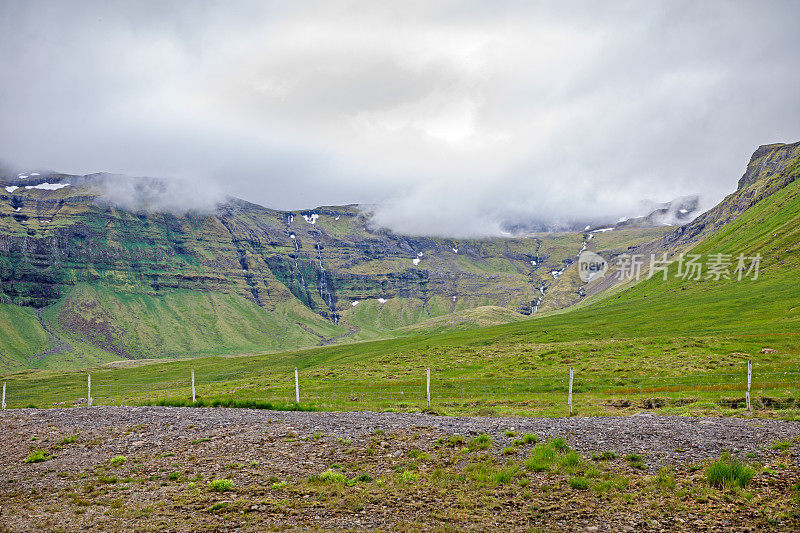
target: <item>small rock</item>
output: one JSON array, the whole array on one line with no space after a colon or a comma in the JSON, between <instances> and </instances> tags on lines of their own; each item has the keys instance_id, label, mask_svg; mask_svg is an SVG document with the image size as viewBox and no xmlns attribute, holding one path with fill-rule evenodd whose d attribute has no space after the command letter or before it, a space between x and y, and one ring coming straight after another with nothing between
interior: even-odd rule
<instances>
[{"instance_id":1,"label":"small rock","mask_svg":"<svg viewBox=\"0 0 800 533\"><path fill-rule=\"evenodd\" d=\"M403 454L404 453L400 450L396 450L392 455L396 458L401 457Z\"/></svg>"}]
</instances>

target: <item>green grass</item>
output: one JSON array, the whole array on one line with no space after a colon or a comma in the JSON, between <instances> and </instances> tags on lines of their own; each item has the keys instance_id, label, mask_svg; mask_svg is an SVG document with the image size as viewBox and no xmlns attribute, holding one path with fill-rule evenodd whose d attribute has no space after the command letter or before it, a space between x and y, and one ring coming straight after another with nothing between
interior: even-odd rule
<instances>
[{"instance_id":1,"label":"green grass","mask_svg":"<svg viewBox=\"0 0 800 533\"><path fill-rule=\"evenodd\" d=\"M780 440L772 443L773 444L769 447L774 450L784 451L792 447L795 444L791 441L787 440Z\"/></svg>"},{"instance_id":2,"label":"green grass","mask_svg":"<svg viewBox=\"0 0 800 533\"><path fill-rule=\"evenodd\" d=\"M641 470L645 469L646 467L641 456L635 453L631 453L624 456L624 458L629 464L633 468Z\"/></svg>"},{"instance_id":3,"label":"green grass","mask_svg":"<svg viewBox=\"0 0 800 533\"><path fill-rule=\"evenodd\" d=\"M533 472L542 472L550 470L557 459L559 454L557 449L553 444L551 440L550 442L539 444L532 450L530 457L526 460L525 465L526 469Z\"/></svg>"},{"instance_id":4,"label":"green grass","mask_svg":"<svg viewBox=\"0 0 800 533\"><path fill-rule=\"evenodd\" d=\"M234 486L233 481L226 479L215 479L215 480L208 482L208 489L215 492L224 492L232 490Z\"/></svg>"},{"instance_id":5,"label":"green grass","mask_svg":"<svg viewBox=\"0 0 800 533\"><path fill-rule=\"evenodd\" d=\"M309 412L315 410L314 406L304 404L277 402L277 403L254 400L239 400L228 398L216 400L197 400L193 402L185 400L175 399L169 399L159 400L155 402L146 402L142 405L151 405L169 407L191 407L202 408L206 407L215 408L231 408L254 409L281 411L302 411Z\"/></svg>"},{"instance_id":6,"label":"green grass","mask_svg":"<svg viewBox=\"0 0 800 533\"><path fill-rule=\"evenodd\" d=\"M520 469L516 464L511 464L498 466L482 463L478 463L467 466L465 470L467 477L480 485L495 486L506 484L514 480L520 473Z\"/></svg>"},{"instance_id":7,"label":"green grass","mask_svg":"<svg viewBox=\"0 0 800 533\"><path fill-rule=\"evenodd\" d=\"M491 437L485 434L481 434L470 441L467 447L472 451L483 450L488 449L491 445L492 441Z\"/></svg>"},{"instance_id":8,"label":"green grass","mask_svg":"<svg viewBox=\"0 0 800 533\"><path fill-rule=\"evenodd\" d=\"M14 369L27 367L27 357L37 354L44 350L48 342L48 336L41 326L34 310L7 304L0 303L0 369Z\"/></svg>"},{"instance_id":9,"label":"green grass","mask_svg":"<svg viewBox=\"0 0 800 533\"><path fill-rule=\"evenodd\" d=\"M32 450L29 455L22 461L25 463L35 463L47 461L53 457L50 453L40 449Z\"/></svg>"},{"instance_id":10,"label":"green grass","mask_svg":"<svg viewBox=\"0 0 800 533\"><path fill-rule=\"evenodd\" d=\"M745 488L751 480L754 474L754 470L750 467L733 458L727 452L718 459L709 464L706 469L706 479L711 486L722 489Z\"/></svg>"},{"instance_id":11,"label":"green grass","mask_svg":"<svg viewBox=\"0 0 800 533\"><path fill-rule=\"evenodd\" d=\"M580 476L582 477L570 478L569 480L569 484L572 489L579 490L585 490L589 488L591 484L591 482L588 478Z\"/></svg>"}]
</instances>

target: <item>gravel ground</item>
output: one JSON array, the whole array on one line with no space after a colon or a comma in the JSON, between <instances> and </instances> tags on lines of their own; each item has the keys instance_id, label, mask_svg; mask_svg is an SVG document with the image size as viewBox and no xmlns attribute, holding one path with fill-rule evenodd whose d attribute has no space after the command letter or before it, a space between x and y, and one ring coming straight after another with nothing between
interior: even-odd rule
<instances>
[{"instance_id":1,"label":"gravel ground","mask_svg":"<svg viewBox=\"0 0 800 533\"><path fill-rule=\"evenodd\" d=\"M716 456L726 449L737 455L756 451L777 440L787 440L800 436L800 422L762 419L671 417L645 413L628 417L518 418L482 417L446 417L415 413L340 412L283 412L237 409L146 407L95 407L64 409L19 409L0 412L0 426L5 431L11 426L32 431L49 426L60 426L63 431L76 433L111 428L142 426L148 430L119 437L112 445L123 449L138 442L140 446L169 446L173 439L187 438L187 427L192 426L191 435L200 430L234 430L243 436L250 432L262 433L267 425L272 436L280 436L290 431L301 435L320 433L339 438L364 439L377 430L392 432L424 429L439 434L460 434L466 436L484 433L491 435L502 444L504 431L511 429L519 433L532 433L543 439L565 437L573 448L583 454L612 450L619 454L638 453L646 457L648 466L654 468L661 464L692 463Z\"/></svg>"},{"instance_id":2,"label":"gravel ground","mask_svg":"<svg viewBox=\"0 0 800 533\"><path fill-rule=\"evenodd\" d=\"M800 422L759 419L669 417L641 414L628 417L522 418L448 417L411 413L335 412L284 412L232 409L148 407L84 407L67 409L21 409L0 411L0 501L0 530L96 530L257 531L271 528L310 529L403 529L400 524L416 524L405 530L426 530L432 521L457 524L457 528L526 530L531 527L561 530L736 530L740 514L765 525L754 530L790 529L798 525L794 514L783 516L799 472L800 454L771 448L772 443L800 438ZM521 446L510 457L500 452L515 440L508 432L536 435L540 440L562 437L583 456L612 450L620 457L606 466L629 477L634 498L656 498L629 510L631 500L620 492L616 499L569 489L568 477L530 473L527 500L521 499L520 486L502 485L459 496L426 484L376 486L324 494L303 484L311 477L338 463L349 477L368 471L375 479L396 476L406 468L418 468L423 478L439 467L462 473L466 465L488 459L498 465L512 459L523 460L532 448ZM671 465L682 487L702 486L704 474L691 466L726 451L786 470L758 475L759 509L744 496L718 498L692 489L693 497L672 495L670 505L687 506L665 523L656 510L664 496L651 494L653 476L661 465ZM479 434L491 435L491 446L475 455L437 444L457 433L467 441ZM208 479L229 478L236 484L235 493L216 494L205 489ZM53 457L39 464L22 462L33 448L48 451ZM638 453L646 464L644 471L632 470L621 456ZM271 485L282 479L297 484L289 499ZM430 454L430 463L411 459L414 449ZM225 506L227 515L208 511L216 504ZM127 457L123 466L115 466L111 460L118 455ZM180 470L180 480L173 483L166 474ZM385 491L396 499L393 504L382 501ZM693 507L711 505L708 515ZM365 503L352 503L357 494Z\"/></svg>"}]
</instances>

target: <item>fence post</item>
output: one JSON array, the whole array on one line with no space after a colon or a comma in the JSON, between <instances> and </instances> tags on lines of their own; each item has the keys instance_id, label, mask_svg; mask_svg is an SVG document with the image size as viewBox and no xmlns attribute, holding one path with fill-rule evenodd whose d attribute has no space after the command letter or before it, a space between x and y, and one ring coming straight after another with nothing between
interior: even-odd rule
<instances>
[{"instance_id":1,"label":"fence post","mask_svg":"<svg viewBox=\"0 0 800 533\"><path fill-rule=\"evenodd\" d=\"M6 382L3 383L2 394L2 409L5 410L6 408L6 400L5 402L6 396Z\"/></svg>"},{"instance_id":2,"label":"fence post","mask_svg":"<svg viewBox=\"0 0 800 533\"><path fill-rule=\"evenodd\" d=\"M751 411L751 400L750 395L751 387L752 365L750 360L748 360L747 377L746 405L748 411Z\"/></svg>"},{"instance_id":3,"label":"fence post","mask_svg":"<svg viewBox=\"0 0 800 533\"><path fill-rule=\"evenodd\" d=\"M427 407L430 407L431 403L430 386L430 368L426 368L426 383L427 403Z\"/></svg>"},{"instance_id":4,"label":"fence post","mask_svg":"<svg viewBox=\"0 0 800 533\"><path fill-rule=\"evenodd\" d=\"M300 403L299 381L299 376L297 367L296 366L294 370L295 380L295 387L296 399L296 403Z\"/></svg>"},{"instance_id":5,"label":"fence post","mask_svg":"<svg viewBox=\"0 0 800 533\"><path fill-rule=\"evenodd\" d=\"M569 385L568 404L570 417L573 413L573 368L570 368Z\"/></svg>"},{"instance_id":6,"label":"fence post","mask_svg":"<svg viewBox=\"0 0 800 533\"><path fill-rule=\"evenodd\" d=\"M93 399L91 393L91 375L87 373L87 407L91 407L92 405Z\"/></svg>"},{"instance_id":7,"label":"fence post","mask_svg":"<svg viewBox=\"0 0 800 533\"><path fill-rule=\"evenodd\" d=\"M191 372L191 376L192 396L192 404L196 403L196 399L195 380L195 372L192 368Z\"/></svg>"}]
</instances>

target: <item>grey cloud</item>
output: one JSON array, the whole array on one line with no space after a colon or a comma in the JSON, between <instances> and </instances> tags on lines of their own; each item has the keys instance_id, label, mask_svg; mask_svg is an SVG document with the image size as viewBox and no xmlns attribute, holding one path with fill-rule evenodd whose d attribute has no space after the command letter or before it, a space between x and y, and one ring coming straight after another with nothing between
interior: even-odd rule
<instances>
[{"instance_id":1,"label":"grey cloud","mask_svg":"<svg viewBox=\"0 0 800 533\"><path fill-rule=\"evenodd\" d=\"M111 205L137 213L156 212L165 212L184 214L188 212L203 213L213 213L221 202L225 201L225 197L216 184L204 184L181 179L166 179L143 177L134 177L101 173L71 179L72 185L87 185L95 192L99 204Z\"/></svg>"},{"instance_id":2,"label":"grey cloud","mask_svg":"<svg viewBox=\"0 0 800 533\"><path fill-rule=\"evenodd\" d=\"M0 156L21 164L83 174L98 171L165 177L198 185L164 189L174 206L207 206L220 195L234 195L275 208L296 209L335 203L375 203L374 224L405 232L461 236L494 235L513 225L544 223L557 227L578 220L642 215L642 199L659 203L697 192L709 206L733 189L750 154L760 144L800 139L800 60L796 27L800 9L796 2L469 2L106 2L8 1L0 4L0 148Z\"/></svg>"}]
</instances>

